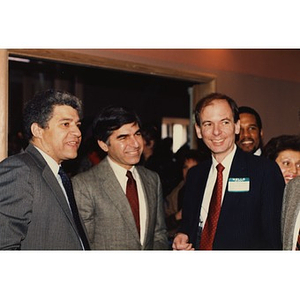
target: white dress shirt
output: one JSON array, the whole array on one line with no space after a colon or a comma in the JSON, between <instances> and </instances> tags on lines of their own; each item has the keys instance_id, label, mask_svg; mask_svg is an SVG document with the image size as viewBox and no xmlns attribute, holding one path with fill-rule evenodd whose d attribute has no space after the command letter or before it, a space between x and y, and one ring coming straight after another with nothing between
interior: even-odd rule
<instances>
[{"instance_id":1,"label":"white dress shirt","mask_svg":"<svg viewBox=\"0 0 300 300\"><path fill-rule=\"evenodd\" d=\"M41 154L47 163L51 170L55 176L57 180L60 185L65 196L67 202L70 209L71 210L66 192L64 187L60 176L58 173L60 167L55 160L43 151L37 147L35 145L35 147Z\"/></svg>"},{"instance_id":2,"label":"white dress shirt","mask_svg":"<svg viewBox=\"0 0 300 300\"><path fill-rule=\"evenodd\" d=\"M127 182L128 179L126 175L127 171L131 171L134 178L136 182L138 191L139 206L140 224L140 241L143 246L143 244L145 235L146 225L146 204L144 192L142 186L140 177L135 167L134 166L129 170L126 169L122 167L110 159L109 155L108 157L108 161L114 172L125 194L126 194L126 190Z\"/></svg>"},{"instance_id":3,"label":"white dress shirt","mask_svg":"<svg viewBox=\"0 0 300 300\"><path fill-rule=\"evenodd\" d=\"M212 163L205 189L204 195L201 208L200 217L200 221L199 225L203 230L208 215L209 207L211 199L214 186L216 181L217 175L217 171L216 166L219 164L213 156L212 157ZM222 173L223 175L222 196L222 200L220 201L223 201L223 199L227 183L230 170L234 155L238 146L234 145L234 148L231 153L228 154L221 163L223 165L224 169Z\"/></svg>"}]
</instances>

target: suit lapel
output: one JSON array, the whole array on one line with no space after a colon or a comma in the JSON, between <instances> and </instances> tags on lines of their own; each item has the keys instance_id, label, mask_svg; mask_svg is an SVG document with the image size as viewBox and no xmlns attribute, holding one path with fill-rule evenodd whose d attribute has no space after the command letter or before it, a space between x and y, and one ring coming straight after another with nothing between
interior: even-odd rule
<instances>
[{"instance_id":1,"label":"suit lapel","mask_svg":"<svg viewBox=\"0 0 300 300\"><path fill-rule=\"evenodd\" d=\"M149 182L149 177L147 177L146 173L144 169L144 168L137 166L137 170L141 179L141 182L144 194L145 199L146 211L146 215L145 234L144 241L143 245L147 245L147 241L153 230L153 226L156 226L152 223L155 219L154 214L155 214L154 207L154 201L149 200L152 199L157 199L156 192L152 189L156 186L153 183Z\"/></svg>"},{"instance_id":2,"label":"suit lapel","mask_svg":"<svg viewBox=\"0 0 300 300\"><path fill-rule=\"evenodd\" d=\"M61 187L58 182L52 171L40 153L35 148L33 145L29 144L28 148L26 149L27 151L33 158L37 164L37 166L41 169L41 173L43 178L48 186L51 190L55 197L54 197L62 209L77 234L77 229L72 215L66 199Z\"/></svg>"}]
</instances>

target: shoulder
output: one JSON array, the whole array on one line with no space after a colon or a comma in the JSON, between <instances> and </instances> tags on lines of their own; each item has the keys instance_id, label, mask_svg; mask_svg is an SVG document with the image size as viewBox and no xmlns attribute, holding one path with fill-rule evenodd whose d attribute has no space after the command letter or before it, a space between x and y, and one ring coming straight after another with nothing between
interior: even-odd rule
<instances>
[{"instance_id":1,"label":"shoulder","mask_svg":"<svg viewBox=\"0 0 300 300\"><path fill-rule=\"evenodd\" d=\"M299 176L295 178L290 181L286 186L285 191L286 189L286 194L294 193L298 195L299 201L299 206L300 204L300 176Z\"/></svg>"},{"instance_id":2,"label":"shoulder","mask_svg":"<svg viewBox=\"0 0 300 300\"><path fill-rule=\"evenodd\" d=\"M142 179L150 178L154 180L160 179L159 178L159 176L157 172L151 170L146 168L147 167L142 166L138 166L140 165L136 166L136 168L139 174Z\"/></svg>"}]
</instances>

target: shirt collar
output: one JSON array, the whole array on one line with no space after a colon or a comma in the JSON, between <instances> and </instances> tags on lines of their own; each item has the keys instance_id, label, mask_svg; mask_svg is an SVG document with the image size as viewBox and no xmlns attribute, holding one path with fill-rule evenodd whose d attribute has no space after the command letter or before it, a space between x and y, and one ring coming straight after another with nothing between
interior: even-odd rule
<instances>
[{"instance_id":1,"label":"shirt collar","mask_svg":"<svg viewBox=\"0 0 300 300\"><path fill-rule=\"evenodd\" d=\"M113 161L108 155L107 157L108 161L110 165L115 173L123 176L126 176L127 171L131 171L133 174L135 171L135 166L132 166L132 168L128 170L122 167L118 164Z\"/></svg>"},{"instance_id":2,"label":"shirt collar","mask_svg":"<svg viewBox=\"0 0 300 300\"><path fill-rule=\"evenodd\" d=\"M237 147L235 143L234 146L234 147L232 151L225 157L221 163L224 167L224 168L228 170L231 165L233 158L235 154ZM217 162L215 158L212 155L212 159L213 167L216 168L216 166L220 163L218 162Z\"/></svg>"},{"instance_id":3,"label":"shirt collar","mask_svg":"<svg viewBox=\"0 0 300 300\"><path fill-rule=\"evenodd\" d=\"M56 161L50 156L43 151L41 149L34 145L34 146L40 153L43 157L50 168L56 177L58 174L58 173L60 165L58 165Z\"/></svg>"}]
</instances>

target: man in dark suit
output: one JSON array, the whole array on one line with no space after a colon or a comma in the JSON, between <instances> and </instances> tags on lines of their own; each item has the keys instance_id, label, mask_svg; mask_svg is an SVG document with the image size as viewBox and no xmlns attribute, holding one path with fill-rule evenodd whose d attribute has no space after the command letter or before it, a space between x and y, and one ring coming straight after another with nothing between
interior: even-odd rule
<instances>
[{"instance_id":1,"label":"man in dark suit","mask_svg":"<svg viewBox=\"0 0 300 300\"><path fill-rule=\"evenodd\" d=\"M168 249L167 232L164 218L162 188L158 174L141 166L137 166L143 150L143 142L140 121L137 115L133 111L120 107L110 106L104 108L95 120L94 125L94 135L101 149L107 153L107 157L98 164L86 172L79 174L72 178L76 200L90 239L92 249L97 250L157 250ZM135 190L136 196L134 206L131 206L131 198L127 191L129 179L128 171L130 171L136 183L137 190Z\"/></svg>"},{"instance_id":2,"label":"man in dark suit","mask_svg":"<svg viewBox=\"0 0 300 300\"><path fill-rule=\"evenodd\" d=\"M225 95L215 93L209 95L198 102L195 109L196 122L195 127L198 138L201 138L211 151L212 155L210 159L189 170L186 183L186 191L183 203L182 220L182 225L173 243L173 249L178 250L204 249L209 250L248 250L271 249L282 249L280 226L282 199L285 184L280 170L277 164L264 158L244 152L235 145L235 135L239 133L240 128L238 108L236 104L232 99ZM217 180L219 189L213 188Z\"/></svg>"},{"instance_id":3,"label":"man in dark suit","mask_svg":"<svg viewBox=\"0 0 300 300\"><path fill-rule=\"evenodd\" d=\"M81 101L70 93L49 90L37 94L26 106L24 112L24 133L30 142L24 152L7 158L0 165L0 250L76 250L89 249L89 245L85 234L83 225L80 220L74 198L69 192L73 193L64 185L65 181L70 183L66 177L59 171L61 163L66 160L75 158L81 141L81 133L79 129L82 106Z\"/></svg>"},{"instance_id":4,"label":"man in dark suit","mask_svg":"<svg viewBox=\"0 0 300 300\"><path fill-rule=\"evenodd\" d=\"M263 135L262 122L260 116L253 108L246 106L240 106L239 109L240 131L237 142L237 146L244 151L260 156L262 153L263 143L262 138L263 140Z\"/></svg>"}]
</instances>

